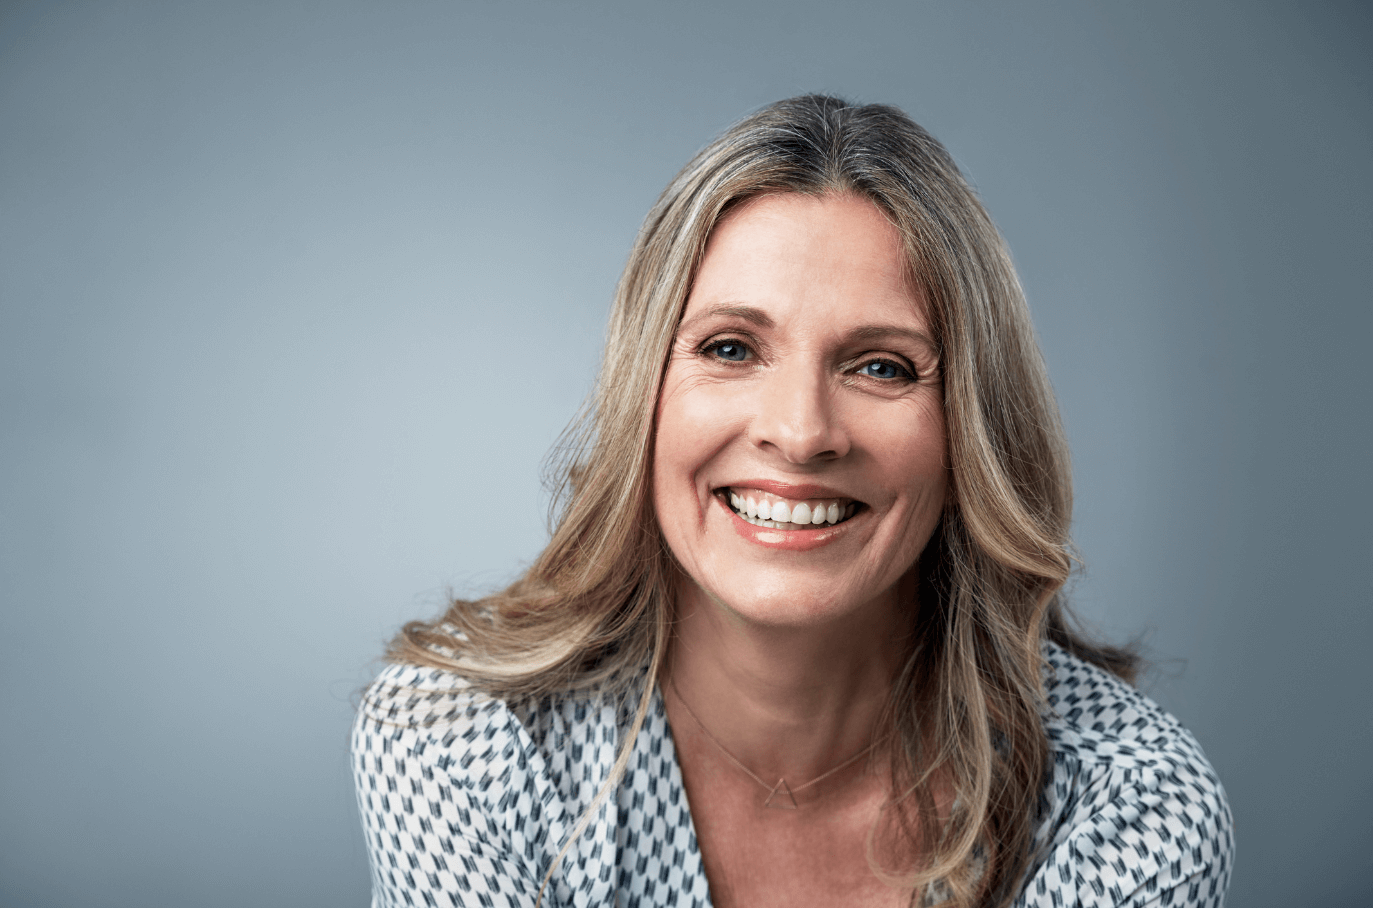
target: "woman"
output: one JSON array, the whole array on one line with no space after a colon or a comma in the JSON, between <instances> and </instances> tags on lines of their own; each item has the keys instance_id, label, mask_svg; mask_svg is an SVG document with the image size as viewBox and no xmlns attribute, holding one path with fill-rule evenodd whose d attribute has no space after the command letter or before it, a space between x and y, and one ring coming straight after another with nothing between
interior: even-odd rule
<instances>
[{"instance_id":1,"label":"woman","mask_svg":"<svg viewBox=\"0 0 1373 908\"><path fill-rule=\"evenodd\" d=\"M776 103L735 126L686 165L648 216L619 286L597 391L564 473L561 515L548 547L520 581L486 600L454 603L439 621L410 623L390 648L393 664L370 689L354 733L356 777L379 905L1095 905L1221 905L1230 869L1230 816L1219 784L1190 734L1127 684L1135 664L1128 653L1088 643L1069 628L1058 592L1070 570L1068 456L1021 292L1001 238L943 147L896 109L809 96Z\"/></svg>"}]
</instances>

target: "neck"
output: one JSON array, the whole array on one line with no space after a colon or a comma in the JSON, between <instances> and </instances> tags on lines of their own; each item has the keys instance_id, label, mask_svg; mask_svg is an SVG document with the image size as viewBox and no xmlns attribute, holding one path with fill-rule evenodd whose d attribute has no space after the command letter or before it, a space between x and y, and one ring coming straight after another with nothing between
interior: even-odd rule
<instances>
[{"instance_id":1,"label":"neck","mask_svg":"<svg viewBox=\"0 0 1373 908\"><path fill-rule=\"evenodd\" d=\"M797 785L822 774L867 747L879 732L877 725L906 647L904 637L909 631L895 600L876 602L844 618L817 625L795 626L761 625L744 620L687 580L678 589L675 631L667 665L675 695L689 706L688 723L694 718L730 754L763 779L784 778ZM681 717L672 712L675 727Z\"/></svg>"}]
</instances>

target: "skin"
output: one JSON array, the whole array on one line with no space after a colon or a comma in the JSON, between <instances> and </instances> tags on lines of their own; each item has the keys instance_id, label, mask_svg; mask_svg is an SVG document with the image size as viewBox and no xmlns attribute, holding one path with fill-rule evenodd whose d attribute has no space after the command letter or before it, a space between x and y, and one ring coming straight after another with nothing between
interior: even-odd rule
<instances>
[{"instance_id":1,"label":"skin","mask_svg":"<svg viewBox=\"0 0 1373 908\"><path fill-rule=\"evenodd\" d=\"M938 356L922 290L909 282L899 234L876 206L855 196L780 194L752 201L723 219L711 235L673 346L657 414L652 496L663 533L678 563L677 615L663 691L714 903L718 906L905 905L909 897L886 886L871 871L864 848L888 794L889 779L880 761L861 760L797 794L799 811L764 809L767 791L720 752L703 727L757 776L801 786L868 746L910 632L904 603L913 595L914 564L937 527L949 484ZM759 528L741 520L727 505L727 490L762 486L790 498L851 500L859 504L848 521L804 530Z\"/></svg>"}]
</instances>

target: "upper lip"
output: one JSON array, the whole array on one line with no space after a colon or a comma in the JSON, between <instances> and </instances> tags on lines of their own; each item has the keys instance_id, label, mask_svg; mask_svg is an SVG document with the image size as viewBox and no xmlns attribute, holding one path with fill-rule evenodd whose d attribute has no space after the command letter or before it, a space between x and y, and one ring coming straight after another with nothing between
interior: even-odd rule
<instances>
[{"instance_id":1,"label":"upper lip","mask_svg":"<svg viewBox=\"0 0 1373 908\"><path fill-rule=\"evenodd\" d=\"M793 500L816 499L834 499L857 500L852 496L832 487L813 483L790 483L774 480L754 479L731 482L720 487L736 490L747 489L754 489L772 494L782 498Z\"/></svg>"}]
</instances>

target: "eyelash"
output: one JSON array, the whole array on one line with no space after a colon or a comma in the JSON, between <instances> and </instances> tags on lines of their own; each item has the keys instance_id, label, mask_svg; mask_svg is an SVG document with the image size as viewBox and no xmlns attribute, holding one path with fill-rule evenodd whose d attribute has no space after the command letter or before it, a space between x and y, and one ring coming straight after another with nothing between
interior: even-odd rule
<instances>
[{"instance_id":1,"label":"eyelash","mask_svg":"<svg viewBox=\"0 0 1373 908\"><path fill-rule=\"evenodd\" d=\"M902 373L886 378L870 375L866 376L880 382L918 381L918 375L913 367L901 361L887 357L874 357L864 360L854 371L861 374L861 370L872 365L890 366ZM698 353L723 363L737 364L745 362L745 359L729 359L716 355L722 349L728 347L738 347L746 354L752 354L752 350L746 342L735 338L723 338L709 341L700 347Z\"/></svg>"}]
</instances>

